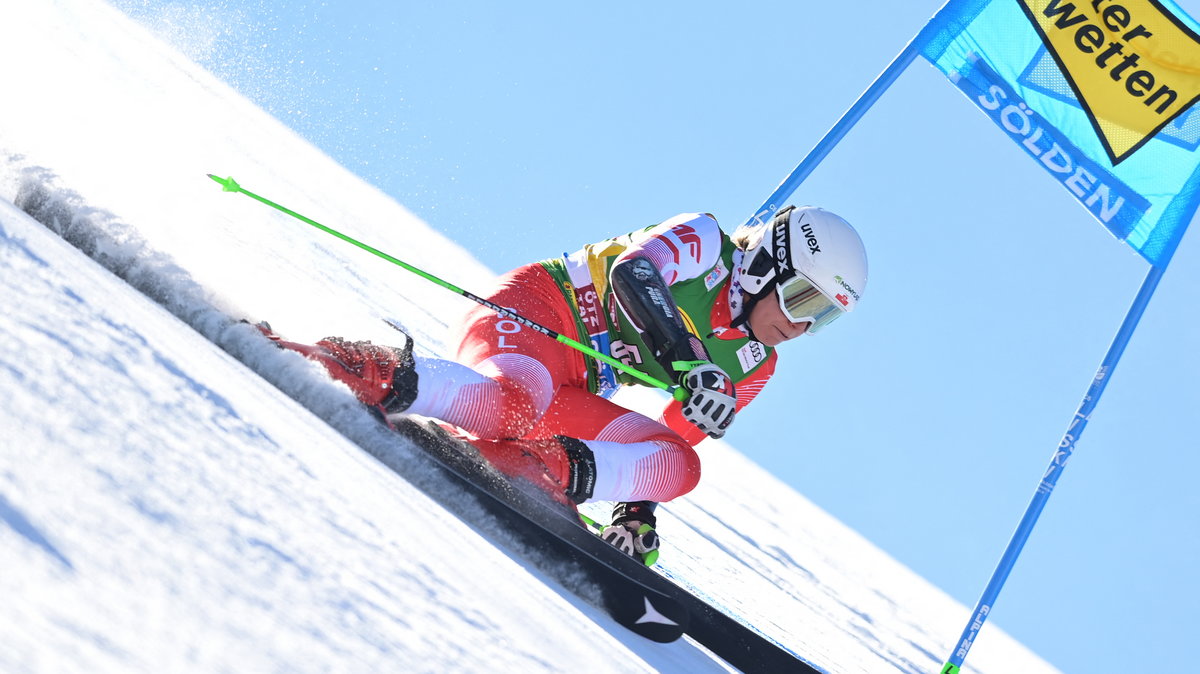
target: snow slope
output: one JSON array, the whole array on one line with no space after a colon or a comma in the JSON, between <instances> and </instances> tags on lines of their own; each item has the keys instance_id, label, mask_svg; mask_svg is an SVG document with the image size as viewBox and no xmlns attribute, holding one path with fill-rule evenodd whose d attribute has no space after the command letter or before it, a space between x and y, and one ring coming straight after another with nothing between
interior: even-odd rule
<instances>
[{"instance_id":1,"label":"snow slope","mask_svg":"<svg viewBox=\"0 0 1200 674\"><path fill-rule=\"evenodd\" d=\"M7 204L0 211L0 242L6 311L0 338L5 358L0 377L7 398L0 415L5 432L0 503L5 628L0 663L2 671L300 671L316 669L444 671L447 664L471 670L550 670L558 662L588 658L597 641L625 661L638 659L619 640L620 629L586 608L573 605L329 427L185 325ZM560 630L587 635L587 642L543 638ZM695 654L681 651L666 663L692 668ZM275 365L314 379L302 362Z\"/></svg>"},{"instance_id":2,"label":"snow slope","mask_svg":"<svg viewBox=\"0 0 1200 674\"><path fill-rule=\"evenodd\" d=\"M568 664L592 671L721 671L724 666L690 641L661 646L637 639L500 547L506 539L481 516L471 529L436 505L461 496L413 469L385 469L371 453L404 467L409 448L381 429L313 365L274 349L229 317L265 318L299 341L334 333L387 341L395 336L381 319L395 319L413 331L421 350L440 353L446 324L465 308L465 301L243 197L224 194L204 173L233 175L247 187L471 290L486 289L492 272L198 67L98 0L47 0L0 8L0 62L10 65L0 114L0 418L0 671L562 671ZM694 494L664 507L660 522L666 539L661 570L829 672L936 672L968 612L723 443L703 447L705 478ZM1042 672L1054 669L990 624L970 654L970 672Z\"/></svg>"}]
</instances>

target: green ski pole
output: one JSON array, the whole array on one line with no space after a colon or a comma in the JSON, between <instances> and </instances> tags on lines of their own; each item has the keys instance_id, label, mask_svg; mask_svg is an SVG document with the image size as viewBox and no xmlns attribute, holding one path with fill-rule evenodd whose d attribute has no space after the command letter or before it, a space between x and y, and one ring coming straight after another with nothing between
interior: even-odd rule
<instances>
[{"instance_id":1,"label":"green ski pole","mask_svg":"<svg viewBox=\"0 0 1200 674\"><path fill-rule=\"evenodd\" d=\"M686 398L686 390L672 386L635 369L608 355L528 319L475 294L469 292L392 256L241 187L232 177L223 179L208 173L209 178L221 185L224 191L240 193L364 250L457 294L485 306L504 318L512 320L567 346L605 363L650 385L673 393L678 400L681 394Z\"/></svg>"}]
</instances>

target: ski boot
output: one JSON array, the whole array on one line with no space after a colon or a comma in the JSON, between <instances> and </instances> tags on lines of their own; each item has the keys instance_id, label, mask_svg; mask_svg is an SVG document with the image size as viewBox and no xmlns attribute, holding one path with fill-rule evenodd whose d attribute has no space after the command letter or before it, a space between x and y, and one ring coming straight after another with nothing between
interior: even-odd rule
<instances>
[{"instance_id":1,"label":"ski boot","mask_svg":"<svg viewBox=\"0 0 1200 674\"><path fill-rule=\"evenodd\" d=\"M339 337L327 337L312 345L289 342L274 333L270 325L264 321L253 326L280 347L297 352L323 365L333 378L346 384L360 401L383 416L404 412L417 397L417 375L413 354L413 342L410 337L403 348L377 345L369 341L349 341Z\"/></svg>"}]
</instances>

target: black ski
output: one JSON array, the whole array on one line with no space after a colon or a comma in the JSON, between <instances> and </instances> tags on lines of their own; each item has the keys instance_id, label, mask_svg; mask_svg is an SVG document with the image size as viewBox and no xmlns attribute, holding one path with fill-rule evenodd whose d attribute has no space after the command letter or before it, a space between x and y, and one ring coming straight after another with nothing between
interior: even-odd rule
<instances>
[{"instance_id":1,"label":"black ski","mask_svg":"<svg viewBox=\"0 0 1200 674\"><path fill-rule=\"evenodd\" d=\"M582 524L575 512L552 502L547 495L527 492L487 465L471 446L454 438L432 423L403 419L391 427L426 452L445 479L477 497L477 501L525 546L538 552L534 555L514 550L609 615L620 624L642 636L659 642L671 642L684 633L742 672L820 672L791 652L717 609L598 538ZM560 560L570 560L582 570L598 594L589 598L589 588L574 587ZM470 511L457 502L442 504L470 523Z\"/></svg>"},{"instance_id":2,"label":"black ski","mask_svg":"<svg viewBox=\"0 0 1200 674\"><path fill-rule=\"evenodd\" d=\"M600 540L582 526L570 510L553 502L545 495L525 492L485 464L472 447L448 435L433 423L421 423L406 419L390 425L396 432L412 441L433 459L442 479L467 491L525 549L514 550L582 598L604 611L618 623L645 638L663 643L677 640L689 626L689 612L676 599L631 577L623 566L642 567L638 563ZM452 502L441 504L472 524L468 504Z\"/></svg>"}]
</instances>

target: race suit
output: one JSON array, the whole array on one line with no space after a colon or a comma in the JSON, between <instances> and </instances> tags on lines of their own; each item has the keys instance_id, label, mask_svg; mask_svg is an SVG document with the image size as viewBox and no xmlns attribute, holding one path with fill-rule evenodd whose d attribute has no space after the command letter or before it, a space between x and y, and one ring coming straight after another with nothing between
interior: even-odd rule
<instances>
[{"instance_id":1,"label":"race suit","mask_svg":"<svg viewBox=\"0 0 1200 674\"><path fill-rule=\"evenodd\" d=\"M693 490L700 477L700 460L692 446L706 435L683 418L680 401L671 401L656 421L606 400L620 384L642 384L638 379L480 306L469 311L459 329L457 362L420 359L418 396L409 411L451 422L474 436L473 442L489 460L503 468L536 456L554 472L554 461L536 449L538 441L560 435L583 440L595 455L597 476L592 499L619 501L667 501ZM612 265L635 254L649 258L660 271L689 331L702 341L711 359L736 382L736 406L740 410L757 395L775 368L775 350L751 339L731 324L742 308L737 266L742 255L708 214L681 214L640 231L593 244L566 256L524 266L505 274L488 299L554 331L583 342L659 380L675 384L677 374L667 373L648 351L643 337L625 315L607 279Z\"/></svg>"}]
</instances>

